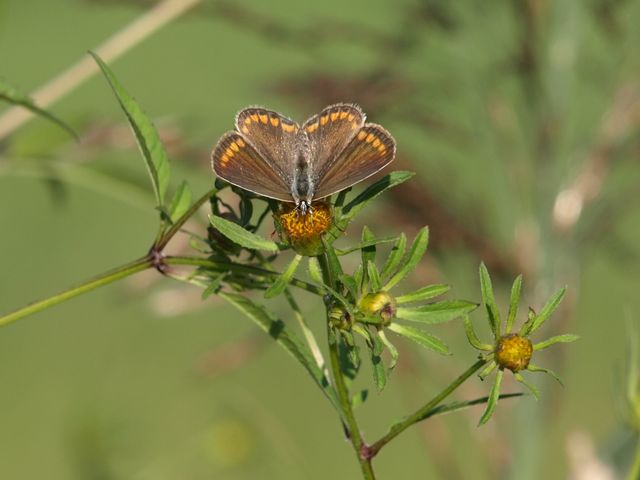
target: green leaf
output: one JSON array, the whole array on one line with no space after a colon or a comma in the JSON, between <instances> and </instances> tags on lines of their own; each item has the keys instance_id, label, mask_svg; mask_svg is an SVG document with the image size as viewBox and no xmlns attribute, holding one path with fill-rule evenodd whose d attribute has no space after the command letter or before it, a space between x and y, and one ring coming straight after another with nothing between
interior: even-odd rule
<instances>
[{"instance_id":1,"label":"green leaf","mask_svg":"<svg viewBox=\"0 0 640 480\"><path fill-rule=\"evenodd\" d=\"M512 287L510 299L510 303L505 331L508 335L511 331L517 315L518 307L519 302L521 293L523 275L519 275L515 280Z\"/></svg>"},{"instance_id":2,"label":"green leaf","mask_svg":"<svg viewBox=\"0 0 640 480\"><path fill-rule=\"evenodd\" d=\"M326 284L324 284L324 287L331 296L338 301L349 314L353 318L355 317L355 313L352 305L342 294L338 292L334 289Z\"/></svg>"},{"instance_id":3,"label":"green leaf","mask_svg":"<svg viewBox=\"0 0 640 480\"><path fill-rule=\"evenodd\" d=\"M466 335L469 342L471 346L479 350L486 351L492 351L493 349L492 345L482 343L478 337L476 333L472 323L468 315L464 315L464 326Z\"/></svg>"},{"instance_id":4,"label":"green leaf","mask_svg":"<svg viewBox=\"0 0 640 480\"><path fill-rule=\"evenodd\" d=\"M307 348L288 328L284 323L262 305L258 305L245 296L235 293L220 292L219 295L226 300L252 320L302 365L341 415L342 411L335 392L328 379L315 361L311 353Z\"/></svg>"},{"instance_id":5,"label":"green leaf","mask_svg":"<svg viewBox=\"0 0 640 480\"><path fill-rule=\"evenodd\" d=\"M168 158L155 127L136 101L130 96L110 69L96 53L90 52L109 83L125 114L134 133L148 170L156 197L157 204L162 210L165 206L165 197L170 175L169 163Z\"/></svg>"},{"instance_id":6,"label":"green leaf","mask_svg":"<svg viewBox=\"0 0 640 480\"><path fill-rule=\"evenodd\" d=\"M372 334L367 328L366 332L368 336L368 340L367 344L370 350L374 379L378 391L382 391L386 385L387 381L387 376L385 366L382 357L382 353L384 350L384 345L378 335Z\"/></svg>"},{"instance_id":7,"label":"green leaf","mask_svg":"<svg viewBox=\"0 0 640 480\"><path fill-rule=\"evenodd\" d=\"M357 292L357 285L355 279L348 275L344 274L339 277L340 281L346 288L350 296L354 301L358 297Z\"/></svg>"},{"instance_id":8,"label":"green leaf","mask_svg":"<svg viewBox=\"0 0 640 480\"><path fill-rule=\"evenodd\" d=\"M362 241L355 246L344 249L335 248L337 256L343 256L368 247L374 247L379 245L396 241L399 238L396 236L386 236L388 237L374 238L366 241Z\"/></svg>"},{"instance_id":9,"label":"green leaf","mask_svg":"<svg viewBox=\"0 0 640 480\"><path fill-rule=\"evenodd\" d=\"M500 395L500 387L504 372L502 370L498 370L491 392L488 399L487 406L479 422L479 426L485 424L491 417L497 405L498 400Z\"/></svg>"},{"instance_id":10,"label":"green leaf","mask_svg":"<svg viewBox=\"0 0 640 480\"><path fill-rule=\"evenodd\" d=\"M323 237L323 244L325 247L325 254L330 275L334 282L344 273L342 267L334 249L332 245L326 242L326 241Z\"/></svg>"},{"instance_id":11,"label":"green leaf","mask_svg":"<svg viewBox=\"0 0 640 480\"><path fill-rule=\"evenodd\" d=\"M308 269L309 277L315 282L320 285L324 284L323 283L323 278L321 268L317 258L315 257L308 257Z\"/></svg>"},{"instance_id":12,"label":"green leaf","mask_svg":"<svg viewBox=\"0 0 640 480\"><path fill-rule=\"evenodd\" d=\"M566 287L563 287L551 297L536 317L530 328L529 332L527 334L533 333L544 324L557 308L561 302L566 292Z\"/></svg>"},{"instance_id":13,"label":"green leaf","mask_svg":"<svg viewBox=\"0 0 640 480\"><path fill-rule=\"evenodd\" d=\"M401 296L395 297L398 304L417 302L426 300L442 295L450 290L450 286L443 284L432 285L426 286L415 291Z\"/></svg>"},{"instance_id":14,"label":"green leaf","mask_svg":"<svg viewBox=\"0 0 640 480\"><path fill-rule=\"evenodd\" d=\"M366 265L367 265L367 271L372 292L376 292L379 291L381 286L381 282L379 273L375 264L373 261L369 260Z\"/></svg>"},{"instance_id":15,"label":"green leaf","mask_svg":"<svg viewBox=\"0 0 640 480\"><path fill-rule=\"evenodd\" d=\"M204 290L201 295L202 300L206 300L210 296L218 291L222 282L226 276L227 272L222 273L213 277L210 282Z\"/></svg>"},{"instance_id":16,"label":"green leaf","mask_svg":"<svg viewBox=\"0 0 640 480\"><path fill-rule=\"evenodd\" d=\"M404 256L406 248L407 240L406 235L402 232L394 244L384 265L381 273L381 277L386 279L391 276L398 266Z\"/></svg>"},{"instance_id":17,"label":"green leaf","mask_svg":"<svg viewBox=\"0 0 640 480\"><path fill-rule=\"evenodd\" d=\"M172 222L174 222L182 216L188 210L191 205L192 197L191 191L186 181L183 181L174 195L170 205L169 212Z\"/></svg>"},{"instance_id":18,"label":"green leaf","mask_svg":"<svg viewBox=\"0 0 640 480\"><path fill-rule=\"evenodd\" d=\"M392 371L396 366L399 355L397 348L388 340L383 330L379 330L377 333L380 339L389 352L391 357L391 362L389 366L389 371Z\"/></svg>"},{"instance_id":19,"label":"green leaf","mask_svg":"<svg viewBox=\"0 0 640 480\"><path fill-rule=\"evenodd\" d=\"M396 333L412 340L422 346L441 354L449 355L450 351L447 345L435 336L417 329L395 323L391 323L388 327L388 329Z\"/></svg>"},{"instance_id":20,"label":"green leaf","mask_svg":"<svg viewBox=\"0 0 640 480\"><path fill-rule=\"evenodd\" d=\"M447 322L467 314L476 309L478 305L471 302L459 300L445 300L415 307L398 307L396 315L400 319L431 324Z\"/></svg>"},{"instance_id":21,"label":"green leaf","mask_svg":"<svg viewBox=\"0 0 640 480\"><path fill-rule=\"evenodd\" d=\"M368 393L369 393L367 389L364 389L354 394L351 401L352 407L354 410L360 406L365 403L365 402L368 397Z\"/></svg>"},{"instance_id":22,"label":"green leaf","mask_svg":"<svg viewBox=\"0 0 640 480\"><path fill-rule=\"evenodd\" d=\"M389 290L399 282L415 268L423 256L427 249L429 236L429 232L428 227L425 227L420 230L415 239L407 256L401 264L398 270L387 282L383 288L386 292Z\"/></svg>"},{"instance_id":23,"label":"green leaf","mask_svg":"<svg viewBox=\"0 0 640 480\"><path fill-rule=\"evenodd\" d=\"M245 248L249 249L262 250L274 252L278 251L278 245L274 242L266 239L256 234L249 232L241 226L233 222L212 214L209 217L211 224L223 235L235 243Z\"/></svg>"},{"instance_id":24,"label":"green leaf","mask_svg":"<svg viewBox=\"0 0 640 480\"><path fill-rule=\"evenodd\" d=\"M480 273L480 280L482 296L482 301L485 306L489 320L490 326L493 333L497 339L500 335L500 315L496 304L492 285L490 277L486 267L484 263L481 263L479 271Z\"/></svg>"},{"instance_id":25,"label":"green leaf","mask_svg":"<svg viewBox=\"0 0 640 480\"><path fill-rule=\"evenodd\" d=\"M327 239L327 243L331 243L336 239L352 220L368 203L387 190L403 183L415 175L413 172L400 171L392 172L366 188L365 190L349 202L342 208L340 217L336 223L326 235Z\"/></svg>"},{"instance_id":26,"label":"green leaf","mask_svg":"<svg viewBox=\"0 0 640 480\"><path fill-rule=\"evenodd\" d=\"M532 393L536 400L539 400L540 396L538 389L532 384L528 383L521 374L522 373L516 372L518 373L514 373L514 378L528 389Z\"/></svg>"},{"instance_id":27,"label":"green leaf","mask_svg":"<svg viewBox=\"0 0 640 480\"><path fill-rule=\"evenodd\" d=\"M375 245L371 246L371 245L362 249L361 252L362 264L364 268L363 271L364 274L362 278L361 289L363 293L368 293L369 271L369 263L375 261L376 251ZM364 243L373 241L375 237L371 231L367 226L364 226L362 232L362 242Z\"/></svg>"},{"instance_id":28,"label":"green leaf","mask_svg":"<svg viewBox=\"0 0 640 480\"><path fill-rule=\"evenodd\" d=\"M534 350L541 350L547 348L552 345L556 343L570 343L575 341L579 339L579 336L574 334L564 334L562 335L555 336L543 341L538 343L533 346Z\"/></svg>"},{"instance_id":29,"label":"green leaf","mask_svg":"<svg viewBox=\"0 0 640 480\"><path fill-rule=\"evenodd\" d=\"M33 113L42 117L54 123L69 133L74 139L78 140L78 136L74 130L67 124L56 116L45 110L37 106L29 96L19 90L4 79L0 77L0 99L4 100L12 104L26 108Z\"/></svg>"},{"instance_id":30,"label":"green leaf","mask_svg":"<svg viewBox=\"0 0 640 480\"><path fill-rule=\"evenodd\" d=\"M292 260L285 270L265 292L264 294L265 298L272 298L282 293L287 286L297 269L301 260L302 260L302 256L297 253Z\"/></svg>"},{"instance_id":31,"label":"green leaf","mask_svg":"<svg viewBox=\"0 0 640 480\"><path fill-rule=\"evenodd\" d=\"M340 342L338 346L339 350L339 357L340 367L345 379L349 381L349 383L355 379L359 370L360 365L359 362L359 356L353 354L357 347L353 343L353 339L351 338L343 332L339 334L345 341ZM352 346L347 343L347 342L351 342Z\"/></svg>"},{"instance_id":32,"label":"green leaf","mask_svg":"<svg viewBox=\"0 0 640 480\"><path fill-rule=\"evenodd\" d=\"M479 378L483 381L484 381L486 377L492 373L497 367L497 365L495 361L491 361L478 375Z\"/></svg>"},{"instance_id":33,"label":"green leaf","mask_svg":"<svg viewBox=\"0 0 640 480\"><path fill-rule=\"evenodd\" d=\"M484 404L489 401L489 397L483 397L472 400L457 401L435 407L435 408L425 413L418 421L422 421L432 417L438 415L460 411L476 405ZM519 397L523 396L523 393L518 392L516 393L499 394L499 400Z\"/></svg>"},{"instance_id":34,"label":"green leaf","mask_svg":"<svg viewBox=\"0 0 640 480\"><path fill-rule=\"evenodd\" d=\"M526 370L533 372L545 373L553 377L560 385L564 386L563 382L562 381L558 375L553 371L549 369L541 367L531 364L529 364Z\"/></svg>"}]
</instances>

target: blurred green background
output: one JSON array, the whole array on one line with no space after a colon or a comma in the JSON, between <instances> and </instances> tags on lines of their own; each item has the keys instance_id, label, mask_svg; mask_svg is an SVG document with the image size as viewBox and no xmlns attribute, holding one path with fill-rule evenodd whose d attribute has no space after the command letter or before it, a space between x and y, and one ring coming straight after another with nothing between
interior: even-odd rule
<instances>
[{"instance_id":1,"label":"blurred green background","mask_svg":"<svg viewBox=\"0 0 640 480\"><path fill-rule=\"evenodd\" d=\"M208 154L219 136L233 126L234 113L248 105L264 105L301 120L336 101L358 102L371 119L392 131L399 145L395 168L416 170L416 178L382 198L359 219L380 235L405 231L411 236L425 223L432 229L430 251L412 279L414 286L440 281L453 285L451 298L480 299L476 268L483 259L492 273L505 309L511 279L524 272L526 302L537 309L552 291L568 283L568 297L543 334L579 333L581 341L541 352L535 362L556 370L565 381L564 389L544 376L528 378L543 389L540 403L529 397L502 402L489 425L476 429L480 408L434 419L404 433L375 459L378 478L513 478L613 478L627 468L633 441L625 426L622 380L628 324L639 318L640 170L640 2L628 0L537 0L504 2L384 1L263 2L204 1L110 63L114 71L158 126L171 156L173 187L185 177L198 197L213 183ZM214 298L201 304L198 292L149 271L0 329L0 479L292 479L359 478L358 467L333 411L302 369L244 317ZM6 312L144 254L155 235L156 216L143 165L122 114L104 79L97 75L49 107L81 133L79 144L40 118L0 139L0 312ZM0 0L0 74L25 91L36 90L156 4L147 0ZM423 403L475 360L459 323L433 328L452 346L453 357L443 358L402 343L400 364L385 392L371 396L359 412L367 439L379 437L391 423ZM323 321L316 298L301 296L309 310L309 321L324 344ZM487 395L489 386L474 378L455 394L458 399ZM360 226L351 225L346 241L356 242ZM287 316L285 305L269 302L272 309ZM170 247L175 253L188 247L178 241ZM520 386L508 381L505 390L520 391ZM371 373L365 369L360 382L369 383Z\"/></svg>"}]
</instances>

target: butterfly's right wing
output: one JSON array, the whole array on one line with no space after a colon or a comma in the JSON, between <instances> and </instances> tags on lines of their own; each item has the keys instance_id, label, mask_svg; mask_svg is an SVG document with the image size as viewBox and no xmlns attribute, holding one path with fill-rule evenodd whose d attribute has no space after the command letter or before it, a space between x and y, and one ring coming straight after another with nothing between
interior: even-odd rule
<instances>
[{"instance_id":1,"label":"butterfly's right wing","mask_svg":"<svg viewBox=\"0 0 640 480\"><path fill-rule=\"evenodd\" d=\"M289 202L293 201L290 191L290 186L287 182L287 178L280 168L264 158L245 136L235 131L231 131L224 134L218 142L212 153L212 168L218 177L232 184L257 194L278 200Z\"/></svg>"}]
</instances>

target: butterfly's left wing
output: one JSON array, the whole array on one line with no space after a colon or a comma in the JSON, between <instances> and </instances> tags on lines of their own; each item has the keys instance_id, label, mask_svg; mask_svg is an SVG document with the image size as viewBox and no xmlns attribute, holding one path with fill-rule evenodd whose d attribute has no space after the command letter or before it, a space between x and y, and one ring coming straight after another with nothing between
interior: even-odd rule
<instances>
[{"instance_id":1,"label":"butterfly's left wing","mask_svg":"<svg viewBox=\"0 0 640 480\"><path fill-rule=\"evenodd\" d=\"M353 185L374 174L394 160L396 148L395 139L382 127L375 124L365 124L357 132L346 146L333 161L328 164L328 168L320 171L315 182L316 188L313 198L320 199L329 196Z\"/></svg>"}]
</instances>

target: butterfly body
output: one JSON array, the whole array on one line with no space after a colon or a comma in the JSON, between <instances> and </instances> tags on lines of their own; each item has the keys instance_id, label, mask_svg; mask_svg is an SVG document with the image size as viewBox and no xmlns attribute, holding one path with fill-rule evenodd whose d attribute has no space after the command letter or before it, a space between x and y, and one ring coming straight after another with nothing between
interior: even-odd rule
<instances>
[{"instance_id":1,"label":"butterfly body","mask_svg":"<svg viewBox=\"0 0 640 480\"><path fill-rule=\"evenodd\" d=\"M212 166L217 176L235 185L255 193L284 202L294 202L303 215L310 211L312 202L334 194L374 174L393 160L395 155L395 142L389 133L379 125L365 123L365 115L357 106L348 104L337 104L328 107L310 118L302 126L274 111L253 107L242 110L236 117L236 130L228 132L221 137L212 154Z\"/></svg>"}]
</instances>

